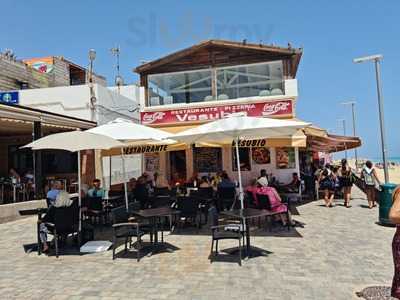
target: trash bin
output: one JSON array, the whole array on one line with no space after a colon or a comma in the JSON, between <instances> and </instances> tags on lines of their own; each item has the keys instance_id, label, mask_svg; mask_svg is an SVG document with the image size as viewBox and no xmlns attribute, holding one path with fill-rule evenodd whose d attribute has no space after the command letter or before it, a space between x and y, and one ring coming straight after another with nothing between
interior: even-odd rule
<instances>
[{"instance_id":1,"label":"trash bin","mask_svg":"<svg viewBox=\"0 0 400 300\"><path fill-rule=\"evenodd\" d=\"M392 194L397 185L389 183L385 184L381 184L381 191L379 191L379 223L383 225L393 225L391 221L389 219L389 212L392 205Z\"/></svg>"}]
</instances>

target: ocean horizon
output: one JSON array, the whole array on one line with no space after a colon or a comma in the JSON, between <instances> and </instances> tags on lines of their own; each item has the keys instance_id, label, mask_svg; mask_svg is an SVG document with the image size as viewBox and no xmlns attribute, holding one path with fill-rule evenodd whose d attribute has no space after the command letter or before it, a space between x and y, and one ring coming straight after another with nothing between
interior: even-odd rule
<instances>
[{"instance_id":1,"label":"ocean horizon","mask_svg":"<svg viewBox=\"0 0 400 300\"><path fill-rule=\"evenodd\" d=\"M397 156L393 157L388 157L387 160L389 162L400 163L400 156ZM375 163L380 162L382 162L382 158L380 157L375 157L373 158L370 159Z\"/></svg>"}]
</instances>

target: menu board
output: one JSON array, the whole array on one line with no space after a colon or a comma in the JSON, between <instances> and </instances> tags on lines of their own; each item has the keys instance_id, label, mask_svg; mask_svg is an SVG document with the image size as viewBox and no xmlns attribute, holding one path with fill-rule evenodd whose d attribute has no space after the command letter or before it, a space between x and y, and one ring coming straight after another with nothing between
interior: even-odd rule
<instances>
[{"instance_id":1,"label":"menu board","mask_svg":"<svg viewBox=\"0 0 400 300\"><path fill-rule=\"evenodd\" d=\"M276 148L276 167L279 169L294 169L296 168L295 155L295 149L290 147L285 147L283 148Z\"/></svg>"},{"instance_id":2,"label":"menu board","mask_svg":"<svg viewBox=\"0 0 400 300\"><path fill-rule=\"evenodd\" d=\"M160 169L160 164L159 153L146 153L144 154L145 164L145 171L148 172L154 172Z\"/></svg>"},{"instance_id":3,"label":"menu board","mask_svg":"<svg viewBox=\"0 0 400 300\"><path fill-rule=\"evenodd\" d=\"M256 147L252 148L252 159L255 164L269 164L271 163L271 159L270 152L269 148L263 147Z\"/></svg>"},{"instance_id":4,"label":"menu board","mask_svg":"<svg viewBox=\"0 0 400 300\"><path fill-rule=\"evenodd\" d=\"M250 156L250 148L239 148L240 167L241 171L251 171ZM233 171L237 171L236 151L236 149L234 148L232 148L232 169Z\"/></svg>"},{"instance_id":5,"label":"menu board","mask_svg":"<svg viewBox=\"0 0 400 300\"><path fill-rule=\"evenodd\" d=\"M194 168L196 172L202 173L206 173L217 172L222 170L222 154L220 148L200 147L194 147Z\"/></svg>"}]
</instances>

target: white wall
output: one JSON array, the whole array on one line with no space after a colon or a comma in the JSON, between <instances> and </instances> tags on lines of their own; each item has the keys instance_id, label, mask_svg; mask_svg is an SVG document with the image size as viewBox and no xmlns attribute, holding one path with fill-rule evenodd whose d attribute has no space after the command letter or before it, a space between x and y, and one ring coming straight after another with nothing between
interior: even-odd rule
<instances>
[{"instance_id":1,"label":"white wall","mask_svg":"<svg viewBox=\"0 0 400 300\"><path fill-rule=\"evenodd\" d=\"M90 99L90 90L89 85L66 86L62 87L47 88L23 90L20 91L20 104L24 106L30 107L68 116L96 122L103 124L116 118L124 118L132 120L139 120L139 110L133 111L137 107L139 100L137 97L145 96L136 85L122 87L121 94L116 93L114 88L107 88L101 85L94 84L94 92L96 99L95 110L91 110Z\"/></svg>"},{"instance_id":2,"label":"white wall","mask_svg":"<svg viewBox=\"0 0 400 300\"><path fill-rule=\"evenodd\" d=\"M111 88L107 88L100 85L95 85L95 94L97 99L96 108L97 116L97 120L98 124L104 124L117 118L123 118L138 122L139 122L139 115L138 102L136 99L136 91L140 88L134 85L121 87L120 94L117 89L113 87Z\"/></svg>"},{"instance_id":3,"label":"white wall","mask_svg":"<svg viewBox=\"0 0 400 300\"><path fill-rule=\"evenodd\" d=\"M71 86L47 88L23 90L19 91L21 105L50 112L92 121L89 107L90 91L87 85L79 85L77 86Z\"/></svg>"}]
</instances>

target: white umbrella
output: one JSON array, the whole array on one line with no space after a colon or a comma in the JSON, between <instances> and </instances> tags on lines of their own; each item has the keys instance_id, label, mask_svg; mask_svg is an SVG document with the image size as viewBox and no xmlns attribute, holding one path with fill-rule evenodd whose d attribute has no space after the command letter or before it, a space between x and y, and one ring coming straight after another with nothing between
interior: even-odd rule
<instances>
[{"instance_id":1,"label":"white umbrella","mask_svg":"<svg viewBox=\"0 0 400 300\"><path fill-rule=\"evenodd\" d=\"M71 152L78 152L78 192L79 206L81 209L81 167L80 152L81 150L98 149L108 149L122 147L122 143L112 138L105 136L83 131L72 131L68 132L58 133L41 138L22 147L23 148L32 148L32 150L53 149L70 151ZM81 211L79 217L79 233L81 230Z\"/></svg>"},{"instance_id":2,"label":"white umbrella","mask_svg":"<svg viewBox=\"0 0 400 300\"><path fill-rule=\"evenodd\" d=\"M118 118L114 120L107 123L85 131L110 137L120 141L127 142L130 144L141 144L157 142L167 139L172 135L162 130L149 127L121 118ZM125 196L126 208L128 209L127 179L126 176L125 160L122 148L121 147L121 152L123 172L125 177L124 184ZM175 141L168 140L166 142L170 143ZM111 158L110 160L110 173L111 171ZM110 176L110 188L111 186L111 174Z\"/></svg>"},{"instance_id":3,"label":"white umbrella","mask_svg":"<svg viewBox=\"0 0 400 300\"><path fill-rule=\"evenodd\" d=\"M248 117L242 114L233 114L228 118L222 119L212 122L178 133L171 137L173 139L191 144L198 142L232 143L232 141L235 141L237 169L238 169L239 193L239 197L242 209L244 207L243 200L243 189L241 175L238 143L240 139L257 139L275 137L289 137L295 134L300 129L310 125L309 123L297 121L255 117Z\"/></svg>"},{"instance_id":4,"label":"white umbrella","mask_svg":"<svg viewBox=\"0 0 400 300\"><path fill-rule=\"evenodd\" d=\"M161 130L132 122L132 121L120 118L118 118L103 125L92 128L86 131L89 132L99 134L111 137L116 140L130 142L140 142L142 143L150 141L150 142L159 141L169 138L171 134Z\"/></svg>"}]
</instances>

